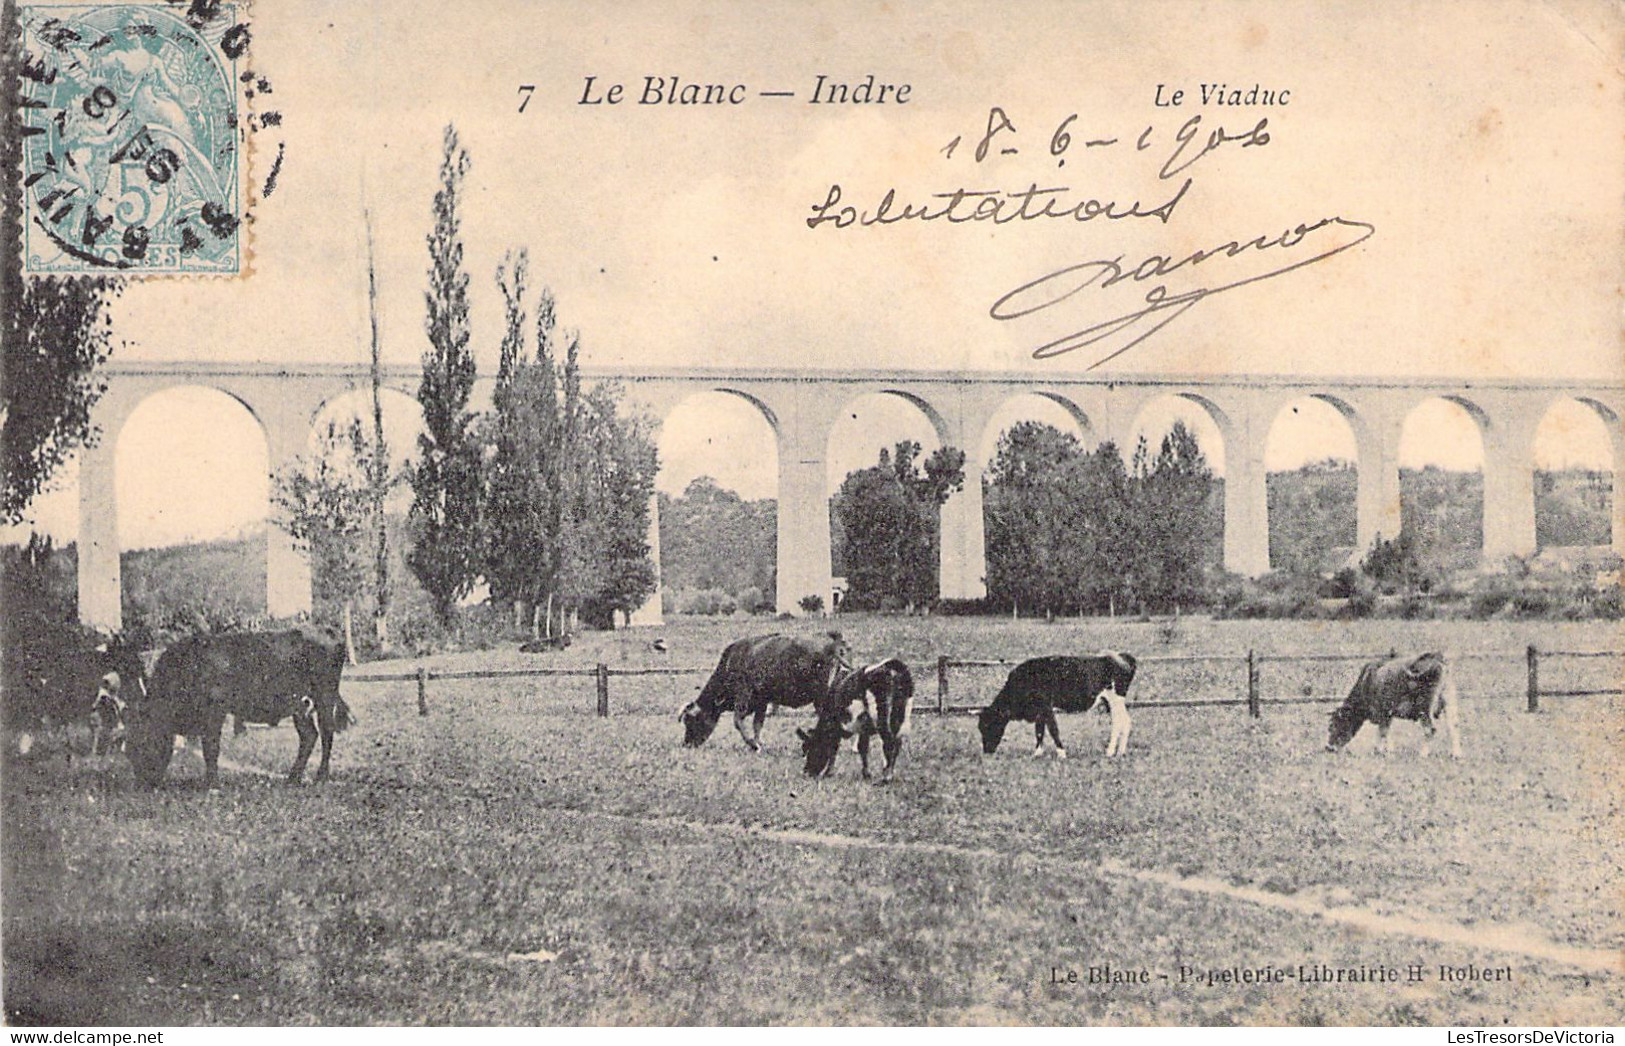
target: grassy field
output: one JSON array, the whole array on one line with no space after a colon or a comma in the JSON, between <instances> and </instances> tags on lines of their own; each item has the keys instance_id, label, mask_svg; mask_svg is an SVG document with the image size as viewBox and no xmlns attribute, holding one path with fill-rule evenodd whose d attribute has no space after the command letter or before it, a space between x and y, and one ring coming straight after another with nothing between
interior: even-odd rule
<instances>
[{"instance_id":1,"label":"grassy field","mask_svg":"<svg viewBox=\"0 0 1625 1046\"><path fill-rule=\"evenodd\" d=\"M345 683L360 723L337 741L333 782L294 791L275 783L295 747L289 727L227 739L225 788L206 794L196 753L183 753L160 794L138 792L121 758L8 762L4 769L5 1001L13 1024L606 1023L1616 1023L1625 1018L1625 978L1491 944L1495 934L1581 949L1623 951L1625 699L1549 698L1538 717L1523 712L1523 649L1622 649L1617 625L1539 623L1039 622L856 618L839 622L861 659L898 654L917 666L923 705L935 703L935 658L1003 659L1114 646L1147 656L1368 652L1438 646L1489 659L1462 660L1466 759L1418 758L1416 727L1396 725L1394 756L1382 759L1365 733L1341 756L1321 754L1327 705L1268 705L1257 722L1241 708L1139 708L1127 756L1103 760L1104 716L1062 716L1071 760L1033 759L1019 723L995 758L980 757L970 719L921 715L895 785L864 785L848 752L831 780L805 780L792 733L803 713L768 720L764 755L746 753L726 721L704 749L683 750L672 713L694 693L724 642L765 622L697 622L585 639L566 652L538 657L500 650L435 658L434 671L529 667L700 668L699 674L612 677L612 718L595 719L591 678L434 679L423 719L412 683ZM1420 983L1207 984L1180 978L1181 967L1408 967L1425 966ZM1131 693L1145 701L1243 697L1244 663L1148 661ZM1378 932L1194 887L1203 882L1336 908L1446 922L1465 931L1464 943L1439 943L1424 932ZM1264 663L1263 696L1300 699L1346 692L1355 665ZM1551 689L1619 681L1617 662L1544 661L1541 675ZM953 703L978 704L992 695L999 671L962 669L949 677ZM1510 981L1441 981L1440 966L1510 967ZM1150 983L1088 984L1091 966L1150 972ZM414 664L386 662L350 674L408 672Z\"/></svg>"}]
</instances>

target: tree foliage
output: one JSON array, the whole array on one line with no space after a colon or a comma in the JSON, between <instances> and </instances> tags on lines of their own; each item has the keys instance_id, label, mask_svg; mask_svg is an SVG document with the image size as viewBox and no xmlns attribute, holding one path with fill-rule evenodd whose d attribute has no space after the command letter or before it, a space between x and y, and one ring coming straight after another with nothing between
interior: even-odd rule
<instances>
[{"instance_id":1,"label":"tree foliage","mask_svg":"<svg viewBox=\"0 0 1625 1046\"><path fill-rule=\"evenodd\" d=\"M678 591L721 590L736 596L754 592L758 599L771 600L776 589L777 513L774 500L744 501L736 492L722 488L708 475L693 479L678 498L661 497L661 580L666 589Z\"/></svg>"},{"instance_id":2,"label":"tree foliage","mask_svg":"<svg viewBox=\"0 0 1625 1046\"><path fill-rule=\"evenodd\" d=\"M485 563L494 596L523 612L541 607L551 632L553 615L582 610L590 621L607 625L615 612L630 613L654 590L655 574L647 539L656 457L649 421L623 411L618 390L604 385L583 393L579 375L580 334L557 332L555 299L545 286L538 301L534 360L524 354L528 258L523 250L509 253L496 277L507 311L492 413L484 425L488 465ZM561 340L565 350L562 368L556 361L556 347Z\"/></svg>"},{"instance_id":3,"label":"tree foliage","mask_svg":"<svg viewBox=\"0 0 1625 1046\"><path fill-rule=\"evenodd\" d=\"M920 444L902 440L891 452L882 448L877 465L848 474L835 498L836 533L849 586L845 605L855 607L919 606L933 601L938 595L941 506L963 486L965 454L954 447L939 448L919 464Z\"/></svg>"},{"instance_id":4,"label":"tree foliage","mask_svg":"<svg viewBox=\"0 0 1625 1046\"><path fill-rule=\"evenodd\" d=\"M1193 436L1178 422L1153 457L1143 439L1135 450L1132 473L1126 469L1116 445L1107 442L1088 452L1076 438L1042 423L1022 422L1002 435L983 490L987 513L989 599L1041 614L1168 609L1199 604L1205 596L1205 565L1211 557L1212 475Z\"/></svg>"},{"instance_id":5,"label":"tree foliage","mask_svg":"<svg viewBox=\"0 0 1625 1046\"><path fill-rule=\"evenodd\" d=\"M1120 455L1110 442L1089 453L1074 436L1038 422L1021 422L1002 435L984 483L984 500L987 512L988 590L994 600L1036 613L1068 613L1083 610L1103 611L1131 600L1133 579L1121 566L1130 557L1134 522L1128 501L1130 486Z\"/></svg>"},{"instance_id":6,"label":"tree foliage","mask_svg":"<svg viewBox=\"0 0 1625 1046\"><path fill-rule=\"evenodd\" d=\"M378 447L359 418L352 418L345 424L328 422L314 451L286 465L272 479L273 522L309 554L318 590L344 609L347 641L350 610L357 604L376 598L376 549L373 542L383 504L377 484L390 485L387 448Z\"/></svg>"},{"instance_id":7,"label":"tree foliage","mask_svg":"<svg viewBox=\"0 0 1625 1046\"><path fill-rule=\"evenodd\" d=\"M1209 527L1209 506L1215 480L1194 434L1179 420L1161 442L1157 455L1148 467L1142 464L1135 472L1134 511L1137 593L1141 605L1147 610L1164 610L1197 605L1205 598L1205 570L1214 536Z\"/></svg>"},{"instance_id":8,"label":"tree foliage","mask_svg":"<svg viewBox=\"0 0 1625 1046\"><path fill-rule=\"evenodd\" d=\"M458 198L470 162L453 126L445 128L441 183L433 204L434 225L427 239L430 262L426 328L429 345L424 354L418 399L422 406L425 430L419 437L419 458L412 472L414 499L411 511L413 544L408 561L443 620L449 620L457 601L472 589L482 562L481 511L482 475L480 445L474 433L468 405L475 377L475 364L470 348L468 276L464 269Z\"/></svg>"},{"instance_id":9,"label":"tree foliage","mask_svg":"<svg viewBox=\"0 0 1625 1046\"><path fill-rule=\"evenodd\" d=\"M93 373L111 353L110 301L124 289L122 281L112 278L72 277L37 277L24 280L20 250L24 191L16 173L21 168L21 29L14 2L7 0L0 12L0 172L0 323L0 453L4 459L4 485L0 495L0 515L8 525L17 523L57 470L81 446L94 439L89 412L106 387Z\"/></svg>"}]
</instances>

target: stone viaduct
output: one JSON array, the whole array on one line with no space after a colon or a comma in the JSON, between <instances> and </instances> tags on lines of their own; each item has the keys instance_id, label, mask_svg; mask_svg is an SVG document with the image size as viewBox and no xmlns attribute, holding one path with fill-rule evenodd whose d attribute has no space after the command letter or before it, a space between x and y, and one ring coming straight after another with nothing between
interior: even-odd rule
<instances>
[{"instance_id":1,"label":"stone viaduct","mask_svg":"<svg viewBox=\"0 0 1625 1046\"><path fill-rule=\"evenodd\" d=\"M1402 425L1413 407L1436 396L1459 404L1476 420L1484 451L1483 555L1490 562L1535 551L1533 444L1536 429L1552 404L1570 397L1593 409L1608 427L1613 465L1612 544L1625 551L1625 459L1625 388L1603 381L1480 379L1376 379L1276 376L1110 375L1050 372L828 371L792 369L671 368L583 368L587 380L616 379L625 384L629 398L663 420L678 403L698 393L718 391L739 397L759 410L775 435L778 464L778 608L793 611L802 596L831 592L826 457L831 431L844 406L859 397L877 392L903 397L925 414L941 442L967 451L967 476L978 476L986 462L977 459L996 410L1013 397L1032 394L1052 400L1071 413L1089 443L1111 439L1129 454L1139 413L1152 400L1169 394L1194 402L1212 418L1222 436L1225 470L1224 562L1234 572L1254 576L1269 570L1265 445L1277 414L1293 400L1310 396L1330 404L1349 422L1358 450L1357 544L1366 549L1378 535L1397 535L1400 517L1398 452ZM92 418L103 434L98 445L81 453L78 607L88 625L120 626L119 544L113 473L119 430L146 397L174 386L204 386L234 396L262 425L272 471L308 449L313 421L330 400L367 386L365 367L348 365L112 362L105 370L109 385ZM986 594L981 484L969 482L944 508L940 585L944 597L974 598ZM268 528L268 610L277 617L309 610L311 575L303 556L274 528ZM418 368L398 365L385 375L388 387L415 396ZM475 402L489 401L489 378L481 378Z\"/></svg>"}]
</instances>

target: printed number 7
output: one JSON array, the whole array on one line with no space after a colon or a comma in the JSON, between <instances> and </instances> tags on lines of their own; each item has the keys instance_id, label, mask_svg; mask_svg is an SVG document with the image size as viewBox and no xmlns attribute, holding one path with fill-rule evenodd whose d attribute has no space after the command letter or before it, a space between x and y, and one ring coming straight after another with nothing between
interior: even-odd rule
<instances>
[{"instance_id":1,"label":"printed number 7","mask_svg":"<svg viewBox=\"0 0 1625 1046\"><path fill-rule=\"evenodd\" d=\"M523 96L518 110L519 114L524 112L536 88L535 84L520 84L517 91Z\"/></svg>"}]
</instances>

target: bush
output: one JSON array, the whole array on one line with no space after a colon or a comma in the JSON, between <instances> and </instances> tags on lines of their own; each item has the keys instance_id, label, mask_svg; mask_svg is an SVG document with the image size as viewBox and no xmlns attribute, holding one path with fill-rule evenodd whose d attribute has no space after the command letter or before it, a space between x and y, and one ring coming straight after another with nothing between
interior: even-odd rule
<instances>
[{"instance_id":1,"label":"bush","mask_svg":"<svg viewBox=\"0 0 1625 1046\"><path fill-rule=\"evenodd\" d=\"M1222 605L1216 608L1218 616L1242 619L1278 618L1313 619L1323 617L1323 610L1318 593L1319 582L1316 578L1284 572L1272 572L1254 580L1240 579L1225 583Z\"/></svg>"},{"instance_id":2,"label":"bush","mask_svg":"<svg viewBox=\"0 0 1625 1046\"><path fill-rule=\"evenodd\" d=\"M676 601L678 613L705 616L731 615L737 608L736 598L730 593L721 589L684 590L679 594Z\"/></svg>"},{"instance_id":3,"label":"bush","mask_svg":"<svg viewBox=\"0 0 1625 1046\"><path fill-rule=\"evenodd\" d=\"M1554 608L1555 602L1552 593L1539 589L1516 592L1510 601L1515 613L1519 616L1544 616Z\"/></svg>"},{"instance_id":4,"label":"bush","mask_svg":"<svg viewBox=\"0 0 1625 1046\"><path fill-rule=\"evenodd\" d=\"M1352 566L1347 566L1339 570L1322 584L1320 593L1324 598L1339 599L1351 599L1361 592L1364 576Z\"/></svg>"},{"instance_id":5,"label":"bush","mask_svg":"<svg viewBox=\"0 0 1625 1046\"><path fill-rule=\"evenodd\" d=\"M809 594L801 598L798 602L800 609L809 614L821 613L825 607L823 597L817 594Z\"/></svg>"},{"instance_id":6,"label":"bush","mask_svg":"<svg viewBox=\"0 0 1625 1046\"><path fill-rule=\"evenodd\" d=\"M943 616L981 616L1007 612L1007 609L995 606L990 599L985 597L978 599L948 598L939 599L934 606L934 613Z\"/></svg>"},{"instance_id":7,"label":"bush","mask_svg":"<svg viewBox=\"0 0 1625 1046\"><path fill-rule=\"evenodd\" d=\"M1434 615L1433 607L1430 601L1417 595L1411 595L1402 599L1399 604L1398 611L1400 617L1405 620L1431 619Z\"/></svg>"},{"instance_id":8,"label":"bush","mask_svg":"<svg viewBox=\"0 0 1625 1046\"><path fill-rule=\"evenodd\" d=\"M753 586L748 586L736 593L736 608L751 614L770 613L775 609L773 600L765 596L760 588Z\"/></svg>"},{"instance_id":9,"label":"bush","mask_svg":"<svg viewBox=\"0 0 1625 1046\"><path fill-rule=\"evenodd\" d=\"M1469 615L1475 619L1489 619L1504 608L1511 599L1512 593L1504 587L1496 586L1481 589L1473 593L1469 606Z\"/></svg>"},{"instance_id":10,"label":"bush","mask_svg":"<svg viewBox=\"0 0 1625 1046\"><path fill-rule=\"evenodd\" d=\"M1347 597L1337 614L1340 619L1362 619L1372 616L1377 610L1379 602L1374 585L1367 582Z\"/></svg>"}]
</instances>

